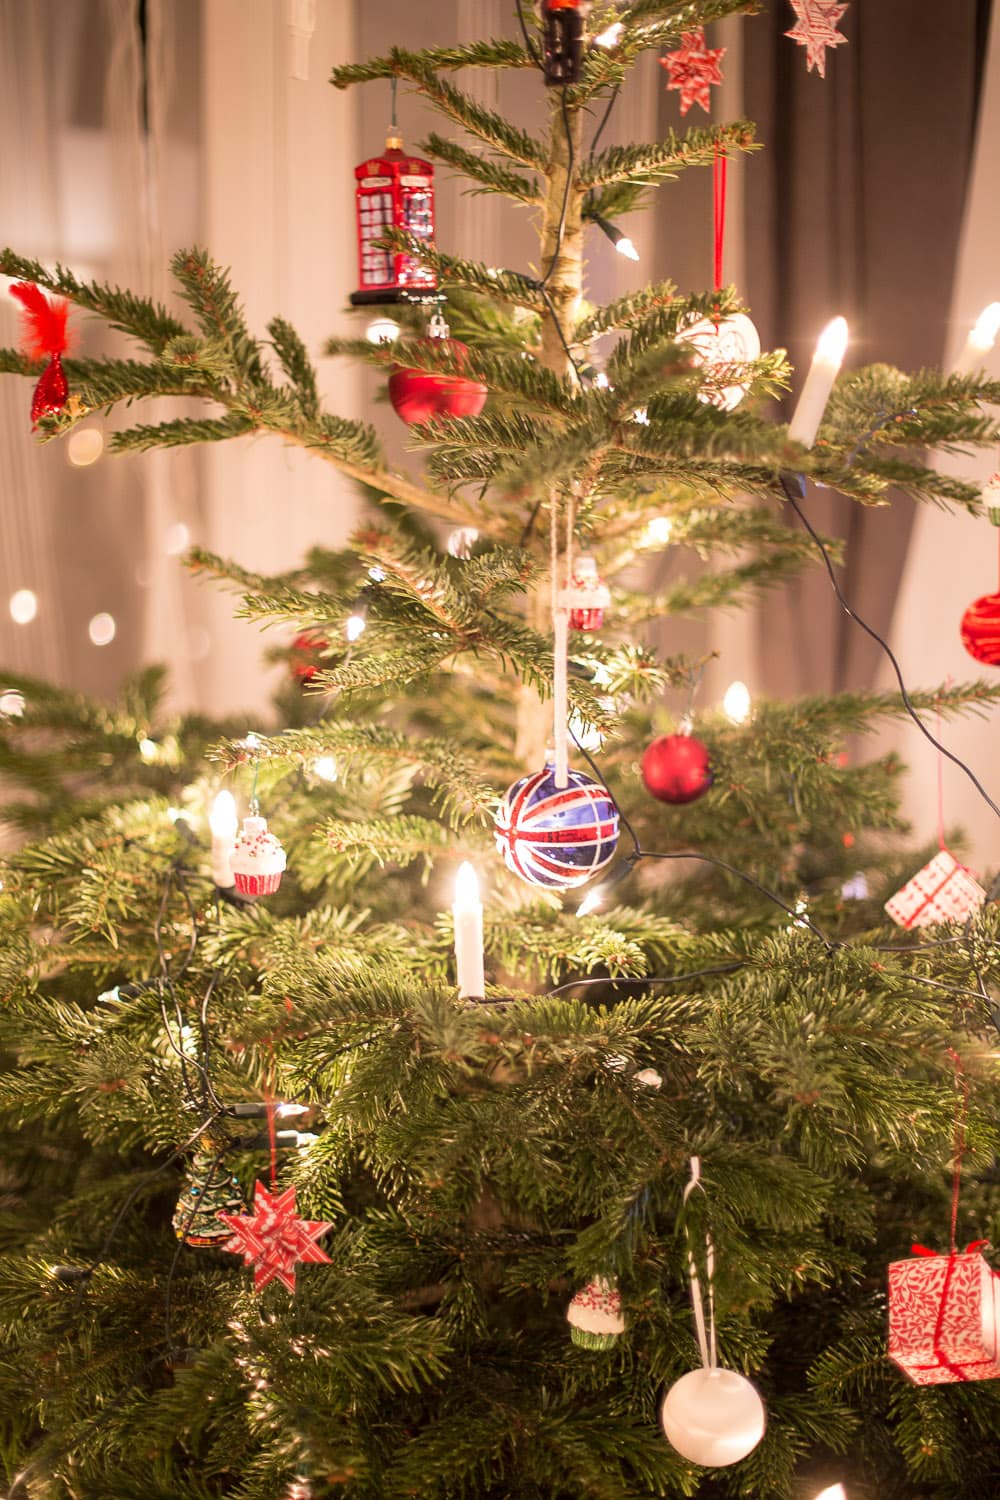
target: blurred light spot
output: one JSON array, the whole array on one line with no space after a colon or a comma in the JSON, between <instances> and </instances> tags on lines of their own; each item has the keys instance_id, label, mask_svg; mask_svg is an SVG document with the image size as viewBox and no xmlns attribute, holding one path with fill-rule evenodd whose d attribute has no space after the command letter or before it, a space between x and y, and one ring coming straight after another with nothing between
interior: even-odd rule
<instances>
[{"instance_id":1,"label":"blurred light spot","mask_svg":"<svg viewBox=\"0 0 1000 1500\"><path fill-rule=\"evenodd\" d=\"M9 610L12 620L19 625L25 625L31 622L36 616L38 609L38 602L37 597L31 589L19 589L11 597L9 603Z\"/></svg>"},{"instance_id":2,"label":"blurred light spot","mask_svg":"<svg viewBox=\"0 0 1000 1500\"><path fill-rule=\"evenodd\" d=\"M673 526L671 518L664 516L652 518L647 525L644 537L645 544L652 546L662 546L668 544L671 538Z\"/></svg>"},{"instance_id":3,"label":"blurred light spot","mask_svg":"<svg viewBox=\"0 0 1000 1500\"><path fill-rule=\"evenodd\" d=\"M733 723L738 724L744 723L750 717L751 705L751 697L748 687L742 681L736 680L727 688L723 698L722 706L725 713Z\"/></svg>"},{"instance_id":4,"label":"blurred light spot","mask_svg":"<svg viewBox=\"0 0 1000 1500\"><path fill-rule=\"evenodd\" d=\"M102 432L96 427L82 427L73 432L69 437L67 444L67 458L70 464L76 467L85 467L94 463L100 458L104 448L104 438Z\"/></svg>"},{"instance_id":5,"label":"blurred light spot","mask_svg":"<svg viewBox=\"0 0 1000 1500\"><path fill-rule=\"evenodd\" d=\"M139 740L139 752L142 759L147 764L155 762L159 753L159 747L154 740L147 736Z\"/></svg>"},{"instance_id":6,"label":"blurred light spot","mask_svg":"<svg viewBox=\"0 0 1000 1500\"><path fill-rule=\"evenodd\" d=\"M358 640L365 630L366 624L364 617L358 614L354 614L349 617L345 624L345 634L348 642L353 643Z\"/></svg>"},{"instance_id":7,"label":"blurred light spot","mask_svg":"<svg viewBox=\"0 0 1000 1500\"><path fill-rule=\"evenodd\" d=\"M112 615L104 611L95 615L89 622L88 631L91 642L96 646L102 647L108 645L114 640L116 633L116 623Z\"/></svg>"},{"instance_id":8,"label":"blurred light spot","mask_svg":"<svg viewBox=\"0 0 1000 1500\"><path fill-rule=\"evenodd\" d=\"M327 755L318 758L313 762L312 769L315 776L324 781L331 783L337 780L338 772L337 763L333 756Z\"/></svg>"},{"instance_id":9,"label":"blurred light spot","mask_svg":"<svg viewBox=\"0 0 1000 1500\"><path fill-rule=\"evenodd\" d=\"M190 544L190 532L188 526L182 522L176 522L168 527L165 536L165 550L168 556L175 556L184 552Z\"/></svg>"}]
</instances>

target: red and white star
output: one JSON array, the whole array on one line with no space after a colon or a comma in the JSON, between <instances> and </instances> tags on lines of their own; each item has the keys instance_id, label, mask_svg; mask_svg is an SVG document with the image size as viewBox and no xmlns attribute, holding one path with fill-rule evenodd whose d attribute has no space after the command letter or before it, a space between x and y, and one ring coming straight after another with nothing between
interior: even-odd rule
<instances>
[{"instance_id":1,"label":"red and white star","mask_svg":"<svg viewBox=\"0 0 1000 1500\"><path fill-rule=\"evenodd\" d=\"M826 47L835 47L847 42L847 37L837 30L837 24L848 8L848 3L840 3L836 0L789 0L797 18L795 26L784 34L806 48L807 72L815 66L821 77L825 77Z\"/></svg>"},{"instance_id":2,"label":"red and white star","mask_svg":"<svg viewBox=\"0 0 1000 1500\"><path fill-rule=\"evenodd\" d=\"M273 1196L262 1182L255 1183L254 1213L246 1217L220 1212L218 1216L234 1231L233 1237L219 1248L243 1256L247 1264L255 1267L254 1288L259 1291L276 1277L292 1292L295 1288L295 1266L297 1262L329 1263L331 1258L314 1242L333 1227L330 1223L301 1220L296 1213L296 1188L292 1186Z\"/></svg>"},{"instance_id":3,"label":"red and white star","mask_svg":"<svg viewBox=\"0 0 1000 1500\"><path fill-rule=\"evenodd\" d=\"M680 91L680 113L685 115L694 102L707 111L710 107L710 86L721 84L722 76L720 63L726 48L707 48L704 27L683 34L681 48L660 58L660 64L668 70L669 78L667 89Z\"/></svg>"}]
</instances>

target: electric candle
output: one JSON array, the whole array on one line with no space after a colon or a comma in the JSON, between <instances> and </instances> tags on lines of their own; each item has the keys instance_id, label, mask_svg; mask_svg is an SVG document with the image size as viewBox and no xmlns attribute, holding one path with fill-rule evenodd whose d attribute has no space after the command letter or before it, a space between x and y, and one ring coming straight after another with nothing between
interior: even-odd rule
<instances>
[{"instance_id":1,"label":"electric candle","mask_svg":"<svg viewBox=\"0 0 1000 1500\"><path fill-rule=\"evenodd\" d=\"M847 1500L846 1492L843 1486L838 1483L827 1488L820 1492L815 1498L815 1500Z\"/></svg>"},{"instance_id":2,"label":"electric candle","mask_svg":"<svg viewBox=\"0 0 1000 1500\"><path fill-rule=\"evenodd\" d=\"M209 822L212 837L211 858L213 882L221 889L231 889L235 883L231 860L238 828L238 820L235 799L227 789L219 792L214 800L210 811Z\"/></svg>"},{"instance_id":3,"label":"electric candle","mask_svg":"<svg viewBox=\"0 0 1000 1500\"><path fill-rule=\"evenodd\" d=\"M836 377L844 358L848 340L848 326L844 317L836 317L826 326L820 335L810 369L789 427L788 439L800 442L807 448L812 447Z\"/></svg>"},{"instance_id":4,"label":"electric candle","mask_svg":"<svg viewBox=\"0 0 1000 1500\"><path fill-rule=\"evenodd\" d=\"M470 862L463 862L457 873L453 908L454 933L458 989L460 998L483 998L485 989L483 947L483 906L479 896L479 887L476 872Z\"/></svg>"}]
</instances>

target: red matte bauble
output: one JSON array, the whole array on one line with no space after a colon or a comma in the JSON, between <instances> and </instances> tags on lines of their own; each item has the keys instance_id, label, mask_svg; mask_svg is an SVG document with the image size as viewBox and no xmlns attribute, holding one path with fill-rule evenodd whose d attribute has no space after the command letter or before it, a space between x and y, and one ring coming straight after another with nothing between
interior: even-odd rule
<instances>
[{"instance_id":1,"label":"red matte bauble","mask_svg":"<svg viewBox=\"0 0 1000 1500\"><path fill-rule=\"evenodd\" d=\"M460 418L478 416L486 402L487 388L482 383L454 375L400 366L390 377L388 387L391 404L399 417L409 425L422 424L437 418L447 417ZM461 365L468 347L456 339L434 340L450 348L457 364Z\"/></svg>"},{"instance_id":2,"label":"red matte bauble","mask_svg":"<svg viewBox=\"0 0 1000 1500\"><path fill-rule=\"evenodd\" d=\"M569 627L574 630L592 632L598 630L603 626L604 612L603 608L576 608L569 611Z\"/></svg>"},{"instance_id":3,"label":"red matte bauble","mask_svg":"<svg viewBox=\"0 0 1000 1500\"><path fill-rule=\"evenodd\" d=\"M714 780L709 761L709 751L703 743L692 735L674 734L657 737L648 747L644 754L641 765L642 778L648 791L656 798L666 803L678 805L695 801L708 791Z\"/></svg>"},{"instance_id":4,"label":"red matte bauble","mask_svg":"<svg viewBox=\"0 0 1000 1500\"><path fill-rule=\"evenodd\" d=\"M968 653L977 661L1000 667L1000 592L979 597L969 606L962 618L960 630L963 644Z\"/></svg>"}]
</instances>

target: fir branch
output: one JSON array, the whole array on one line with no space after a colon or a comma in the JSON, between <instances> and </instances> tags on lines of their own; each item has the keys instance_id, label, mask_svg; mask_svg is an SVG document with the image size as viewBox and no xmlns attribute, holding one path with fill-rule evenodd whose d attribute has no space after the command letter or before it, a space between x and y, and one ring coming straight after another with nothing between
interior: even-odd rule
<instances>
[{"instance_id":1,"label":"fir branch","mask_svg":"<svg viewBox=\"0 0 1000 1500\"><path fill-rule=\"evenodd\" d=\"M649 186L676 178L686 166L711 166L718 150L727 151L731 149L745 151L757 150L752 123L745 121L737 121L718 126L690 128L680 137L672 130L664 142L650 145L612 146L581 166L578 181L584 189L594 189L621 182ZM586 202L583 209L584 217L589 216Z\"/></svg>"},{"instance_id":2,"label":"fir branch","mask_svg":"<svg viewBox=\"0 0 1000 1500\"><path fill-rule=\"evenodd\" d=\"M275 317L267 325L277 355L284 371L296 393L298 404L306 417L317 418L320 407L315 368L310 360L304 343L295 329L283 318Z\"/></svg>"},{"instance_id":3,"label":"fir branch","mask_svg":"<svg viewBox=\"0 0 1000 1500\"><path fill-rule=\"evenodd\" d=\"M235 373L244 381L261 382L264 378L259 346L250 334L242 307L225 271L210 260L206 252L198 248L179 250L172 259L171 268L206 340L221 342L227 348Z\"/></svg>"},{"instance_id":4,"label":"fir branch","mask_svg":"<svg viewBox=\"0 0 1000 1500\"><path fill-rule=\"evenodd\" d=\"M427 48L420 55L430 68L436 70L455 70L468 67L501 68L531 68L535 64L520 44L507 39L480 39L460 46ZM335 88L345 89L354 84L391 78L399 74L396 52L386 57L373 59L364 62L340 65L332 70L330 81Z\"/></svg>"},{"instance_id":5,"label":"fir branch","mask_svg":"<svg viewBox=\"0 0 1000 1500\"><path fill-rule=\"evenodd\" d=\"M436 247L401 230L386 229L379 242L390 248L408 252L417 256L434 271L439 285L464 289L541 314L547 310L534 278L513 271L491 267L447 254Z\"/></svg>"},{"instance_id":6,"label":"fir branch","mask_svg":"<svg viewBox=\"0 0 1000 1500\"><path fill-rule=\"evenodd\" d=\"M629 293L607 305L587 313L577 326L576 338L579 343L585 344L605 333L621 328L633 327L639 322L651 316L655 318L678 302L684 303L686 299L680 298L675 284L670 280L652 284L635 292Z\"/></svg>"},{"instance_id":7,"label":"fir branch","mask_svg":"<svg viewBox=\"0 0 1000 1500\"><path fill-rule=\"evenodd\" d=\"M543 196L537 179L529 179L515 173L488 157L470 150L435 133L431 133L417 148L450 166L463 175L478 183L478 187L465 190L473 194L484 193L498 194L531 207L537 207L543 202Z\"/></svg>"},{"instance_id":8,"label":"fir branch","mask_svg":"<svg viewBox=\"0 0 1000 1500\"><path fill-rule=\"evenodd\" d=\"M118 452L145 451L159 447L170 447L220 441L249 434L256 430L255 423L246 416L230 413L219 418L183 418L170 420L156 425L139 426L114 432L109 440L111 449Z\"/></svg>"}]
</instances>

